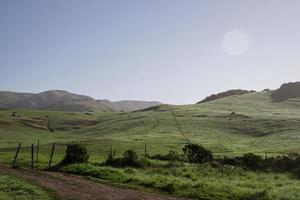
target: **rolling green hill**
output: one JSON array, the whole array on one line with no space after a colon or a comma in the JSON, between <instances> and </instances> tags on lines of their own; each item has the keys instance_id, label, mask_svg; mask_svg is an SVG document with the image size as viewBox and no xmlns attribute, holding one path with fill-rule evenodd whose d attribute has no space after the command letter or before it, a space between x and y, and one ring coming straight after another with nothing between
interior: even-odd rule
<instances>
[{"instance_id":1,"label":"rolling green hill","mask_svg":"<svg viewBox=\"0 0 300 200\"><path fill-rule=\"evenodd\" d=\"M149 153L165 152L171 149L179 149L187 142L199 143L210 149L217 155L239 155L246 152L253 152L262 154L266 151L276 154L295 152L300 152L300 99L291 99L278 103L271 102L271 91L265 91L235 96L231 96L200 104L178 106L164 105L157 106L138 111L127 113L115 113L111 112L99 113L56 112L50 111L8 109L0 111L0 145L10 147L21 141L28 144L39 139L44 143L48 143L56 141L64 142L78 140L83 141L95 151L106 148L112 144L122 151L131 147L142 148L145 143L149 146ZM11 116L11 112L17 112L17 117Z\"/></svg>"},{"instance_id":2,"label":"rolling green hill","mask_svg":"<svg viewBox=\"0 0 300 200\"><path fill-rule=\"evenodd\" d=\"M52 164L58 163L65 156L66 144L76 142L87 147L90 159L88 164L75 164L62 168L64 172L90 176L111 182L128 185L132 187L145 188L160 191L187 198L216 200L239 199L299 199L299 180L289 173L255 172L243 168L225 165L218 165L213 167L215 163L198 165L183 163L174 168L165 167L165 161L149 160L154 165L146 168L116 168L102 165L112 147L115 156L120 156L128 149L135 149L141 157L144 153L144 148L146 143L147 155L164 154L172 150L180 153L183 146L189 142L201 144L212 151L215 158L226 156L233 156L251 152L262 155L275 156L283 154L300 153L300 98L294 98L279 102L272 101L271 96L274 91L264 91L230 96L199 104L177 106L169 105L160 105L133 112L78 112L19 109L0 109L0 163L10 164L14 156L17 143L22 142L22 147L17 162L19 166L30 166L30 145L40 140L39 161L34 164L39 168L44 168L48 165L52 143L57 143Z\"/></svg>"}]
</instances>

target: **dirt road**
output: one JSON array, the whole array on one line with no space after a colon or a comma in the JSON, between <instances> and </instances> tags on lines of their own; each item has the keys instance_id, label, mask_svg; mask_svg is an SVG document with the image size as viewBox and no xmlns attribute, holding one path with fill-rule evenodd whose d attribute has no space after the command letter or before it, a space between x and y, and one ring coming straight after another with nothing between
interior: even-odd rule
<instances>
[{"instance_id":1,"label":"dirt road","mask_svg":"<svg viewBox=\"0 0 300 200\"><path fill-rule=\"evenodd\" d=\"M0 169L1 173L8 174L22 179L27 180L35 184L46 188L56 192L61 199L88 200L178 200L178 198L170 197L127 188L121 188L96 182L83 177L56 172L37 171L26 169L12 169L6 166L0 165Z\"/></svg>"}]
</instances>

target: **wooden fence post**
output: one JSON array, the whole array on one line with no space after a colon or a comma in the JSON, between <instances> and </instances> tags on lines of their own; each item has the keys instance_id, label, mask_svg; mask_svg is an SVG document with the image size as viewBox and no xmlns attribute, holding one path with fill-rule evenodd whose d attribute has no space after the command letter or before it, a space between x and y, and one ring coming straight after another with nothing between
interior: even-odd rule
<instances>
[{"instance_id":1,"label":"wooden fence post","mask_svg":"<svg viewBox=\"0 0 300 200\"><path fill-rule=\"evenodd\" d=\"M16 167L16 163L19 152L21 148L22 143L19 143L17 148L16 152L12 165L13 168Z\"/></svg>"},{"instance_id":2,"label":"wooden fence post","mask_svg":"<svg viewBox=\"0 0 300 200\"><path fill-rule=\"evenodd\" d=\"M113 148L111 143L110 150L110 156L113 158L114 157L113 152Z\"/></svg>"},{"instance_id":3,"label":"wooden fence post","mask_svg":"<svg viewBox=\"0 0 300 200\"><path fill-rule=\"evenodd\" d=\"M31 144L31 169L35 168L34 167L34 144Z\"/></svg>"},{"instance_id":4,"label":"wooden fence post","mask_svg":"<svg viewBox=\"0 0 300 200\"><path fill-rule=\"evenodd\" d=\"M38 139L36 150L36 162L40 161L38 160L39 158L38 159L39 155L39 141Z\"/></svg>"},{"instance_id":5,"label":"wooden fence post","mask_svg":"<svg viewBox=\"0 0 300 200\"><path fill-rule=\"evenodd\" d=\"M146 159L147 157L147 145L145 143L144 148L144 155Z\"/></svg>"},{"instance_id":6,"label":"wooden fence post","mask_svg":"<svg viewBox=\"0 0 300 200\"><path fill-rule=\"evenodd\" d=\"M55 145L57 144L53 143L52 149L49 162L48 167L51 167L53 156L55 148Z\"/></svg>"}]
</instances>

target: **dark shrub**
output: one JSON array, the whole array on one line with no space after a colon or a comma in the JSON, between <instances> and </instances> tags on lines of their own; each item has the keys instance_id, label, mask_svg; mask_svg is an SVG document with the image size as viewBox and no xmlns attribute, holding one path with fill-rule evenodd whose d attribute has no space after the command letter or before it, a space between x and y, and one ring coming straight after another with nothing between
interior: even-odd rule
<instances>
[{"instance_id":1,"label":"dark shrub","mask_svg":"<svg viewBox=\"0 0 300 200\"><path fill-rule=\"evenodd\" d=\"M220 161L220 162L225 165L228 165L237 166L241 165L242 162L240 157L231 158L225 157Z\"/></svg>"},{"instance_id":2,"label":"dark shrub","mask_svg":"<svg viewBox=\"0 0 300 200\"><path fill-rule=\"evenodd\" d=\"M194 163L199 163L210 162L213 160L213 156L210 150L208 150L203 147L196 144L187 144L189 145L185 145L185 148L184 146L183 151L189 162Z\"/></svg>"},{"instance_id":3,"label":"dark shrub","mask_svg":"<svg viewBox=\"0 0 300 200\"><path fill-rule=\"evenodd\" d=\"M87 153L87 149L85 147L78 144L72 144L67 146L66 155L63 161L64 164L77 163L86 163L88 161L89 157L89 155Z\"/></svg>"},{"instance_id":4,"label":"dark shrub","mask_svg":"<svg viewBox=\"0 0 300 200\"><path fill-rule=\"evenodd\" d=\"M124 165L127 166L135 166L139 165L138 162L138 154L133 150L126 150L128 151L124 152L122 160Z\"/></svg>"},{"instance_id":5,"label":"dark shrub","mask_svg":"<svg viewBox=\"0 0 300 200\"><path fill-rule=\"evenodd\" d=\"M180 157L178 153L175 151L170 150L168 154L165 156L169 159L166 159L169 161L166 166L172 168L170 167L175 167L177 164L179 160L180 162Z\"/></svg>"},{"instance_id":6,"label":"dark shrub","mask_svg":"<svg viewBox=\"0 0 300 200\"><path fill-rule=\"evenodd\" d=\"M78 144L72 144L67 146L66 154L63 160L59 163L57 165L51 166L48 168L46 169L52 171L56 171L65 166L69 164L76 163L86 163L88 162L89 156L87 153L87 149L85 147Z\"/></svg>"},{"instance_id":7,"label":"dark shrub","mask_svg":"<svg viewBox=\"0 0 300 200\"><path fill-rule=\"evenodd\" d=\"M106 160L105 164L108 165L116 167L138 167L136 168L145 167L151 164L149 162L146 158L139 158L138 154L133 150L126 150L128 151L124 152L123 157L117 158L113 158L112 156L108 156L107 160Z\"/></svg>"},{"instance_id":8,"label":"dark shrub","mask_svg":"<svg viewBox=\"0 0 300 200\"><path fill-rule=\"evenodd\" d=\"M300 167L296 167L298 168L294 168L292 171L292 173L296 178L300 178Z\"/></svg>"},{"instance_id":9,"label":"dark shrub","mask_svg":"<svg viewBox=\"0 0 300 200\"><path fill-rule=\"evenodd\" d=\"M263 169L265 165L264 166L264 161L262 157L258 155L256 155L252 153L248 153L243 155L242 160L245 166L252 170L258 170Z\"/></svg>"}]
</instances>

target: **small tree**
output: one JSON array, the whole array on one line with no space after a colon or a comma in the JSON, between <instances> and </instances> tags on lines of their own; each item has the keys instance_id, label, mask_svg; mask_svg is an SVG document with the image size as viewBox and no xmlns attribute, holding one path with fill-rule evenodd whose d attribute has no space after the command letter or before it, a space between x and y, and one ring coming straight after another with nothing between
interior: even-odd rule
<instances>
[{"instance_id":1,"label":"small tree","mask_svg":"<svg viewBox=\"0 0 300 200\"><path fill-rule=\"evenodd\" d=\"M194 163L199 163L210 162L213 160L213 156L210 150L208 150L201 146L196 144L187 144L189 145L185 145L185 146L183 149L184 154L187 158L189 162Z\"/></svg>"},{"instance_id":2,"label":"small tree","mask_svg":"<svg viewBox=\"0 0 300 200\"><path fill-rule=\"evenodd\" d=\"M89 158L89 154L88 156L86 147L82 146L78 144L72 144L67 146L66 154L64 158L61 162L56 165L50 167L46 169L52 171L54 171L59 170L60 168L65 166L69 164L76 163L87 163Z\"/></svg>"},{"instance_id":3,"label":"small tree","mask_svg":"<svg viewBox=\"0 0 300 200\"><path fill-rule=\"evenodd\" d=\"M86 147L82 146L78 144L72 144L67 146L66 155L63 161L63 163L67 164L74 163L85 163L88 161L89 157L89 154L88 156Z\"/></svg>"},{"instance_id":4,"label":"small tree","mask_svg":"<svg viewBox=\"0 0 300 200\"><path fill-rule=\"evenodd\" d=\"M122 157L116 158L111 157L113 156L108 156L107 160L106 160L105 164L108 165L116 167L135 167L140 168L148 166L151 164L147 159L148 158L142 157L140 158L137 153L133 150L126 150L128 151L124 152Z\"/></svg>"},{"instance_id":5,"label":"small tree","mask_svg":"<svg viewBox=\"0 0 300 200\"><path fill-rule=\"evenodd\" d=\"M123 161L125 166L133 166L137 165L138 161L138 154L133 150L126 150L128 151L124 152L123 157Z\"/></svg>"}]
</instances>

